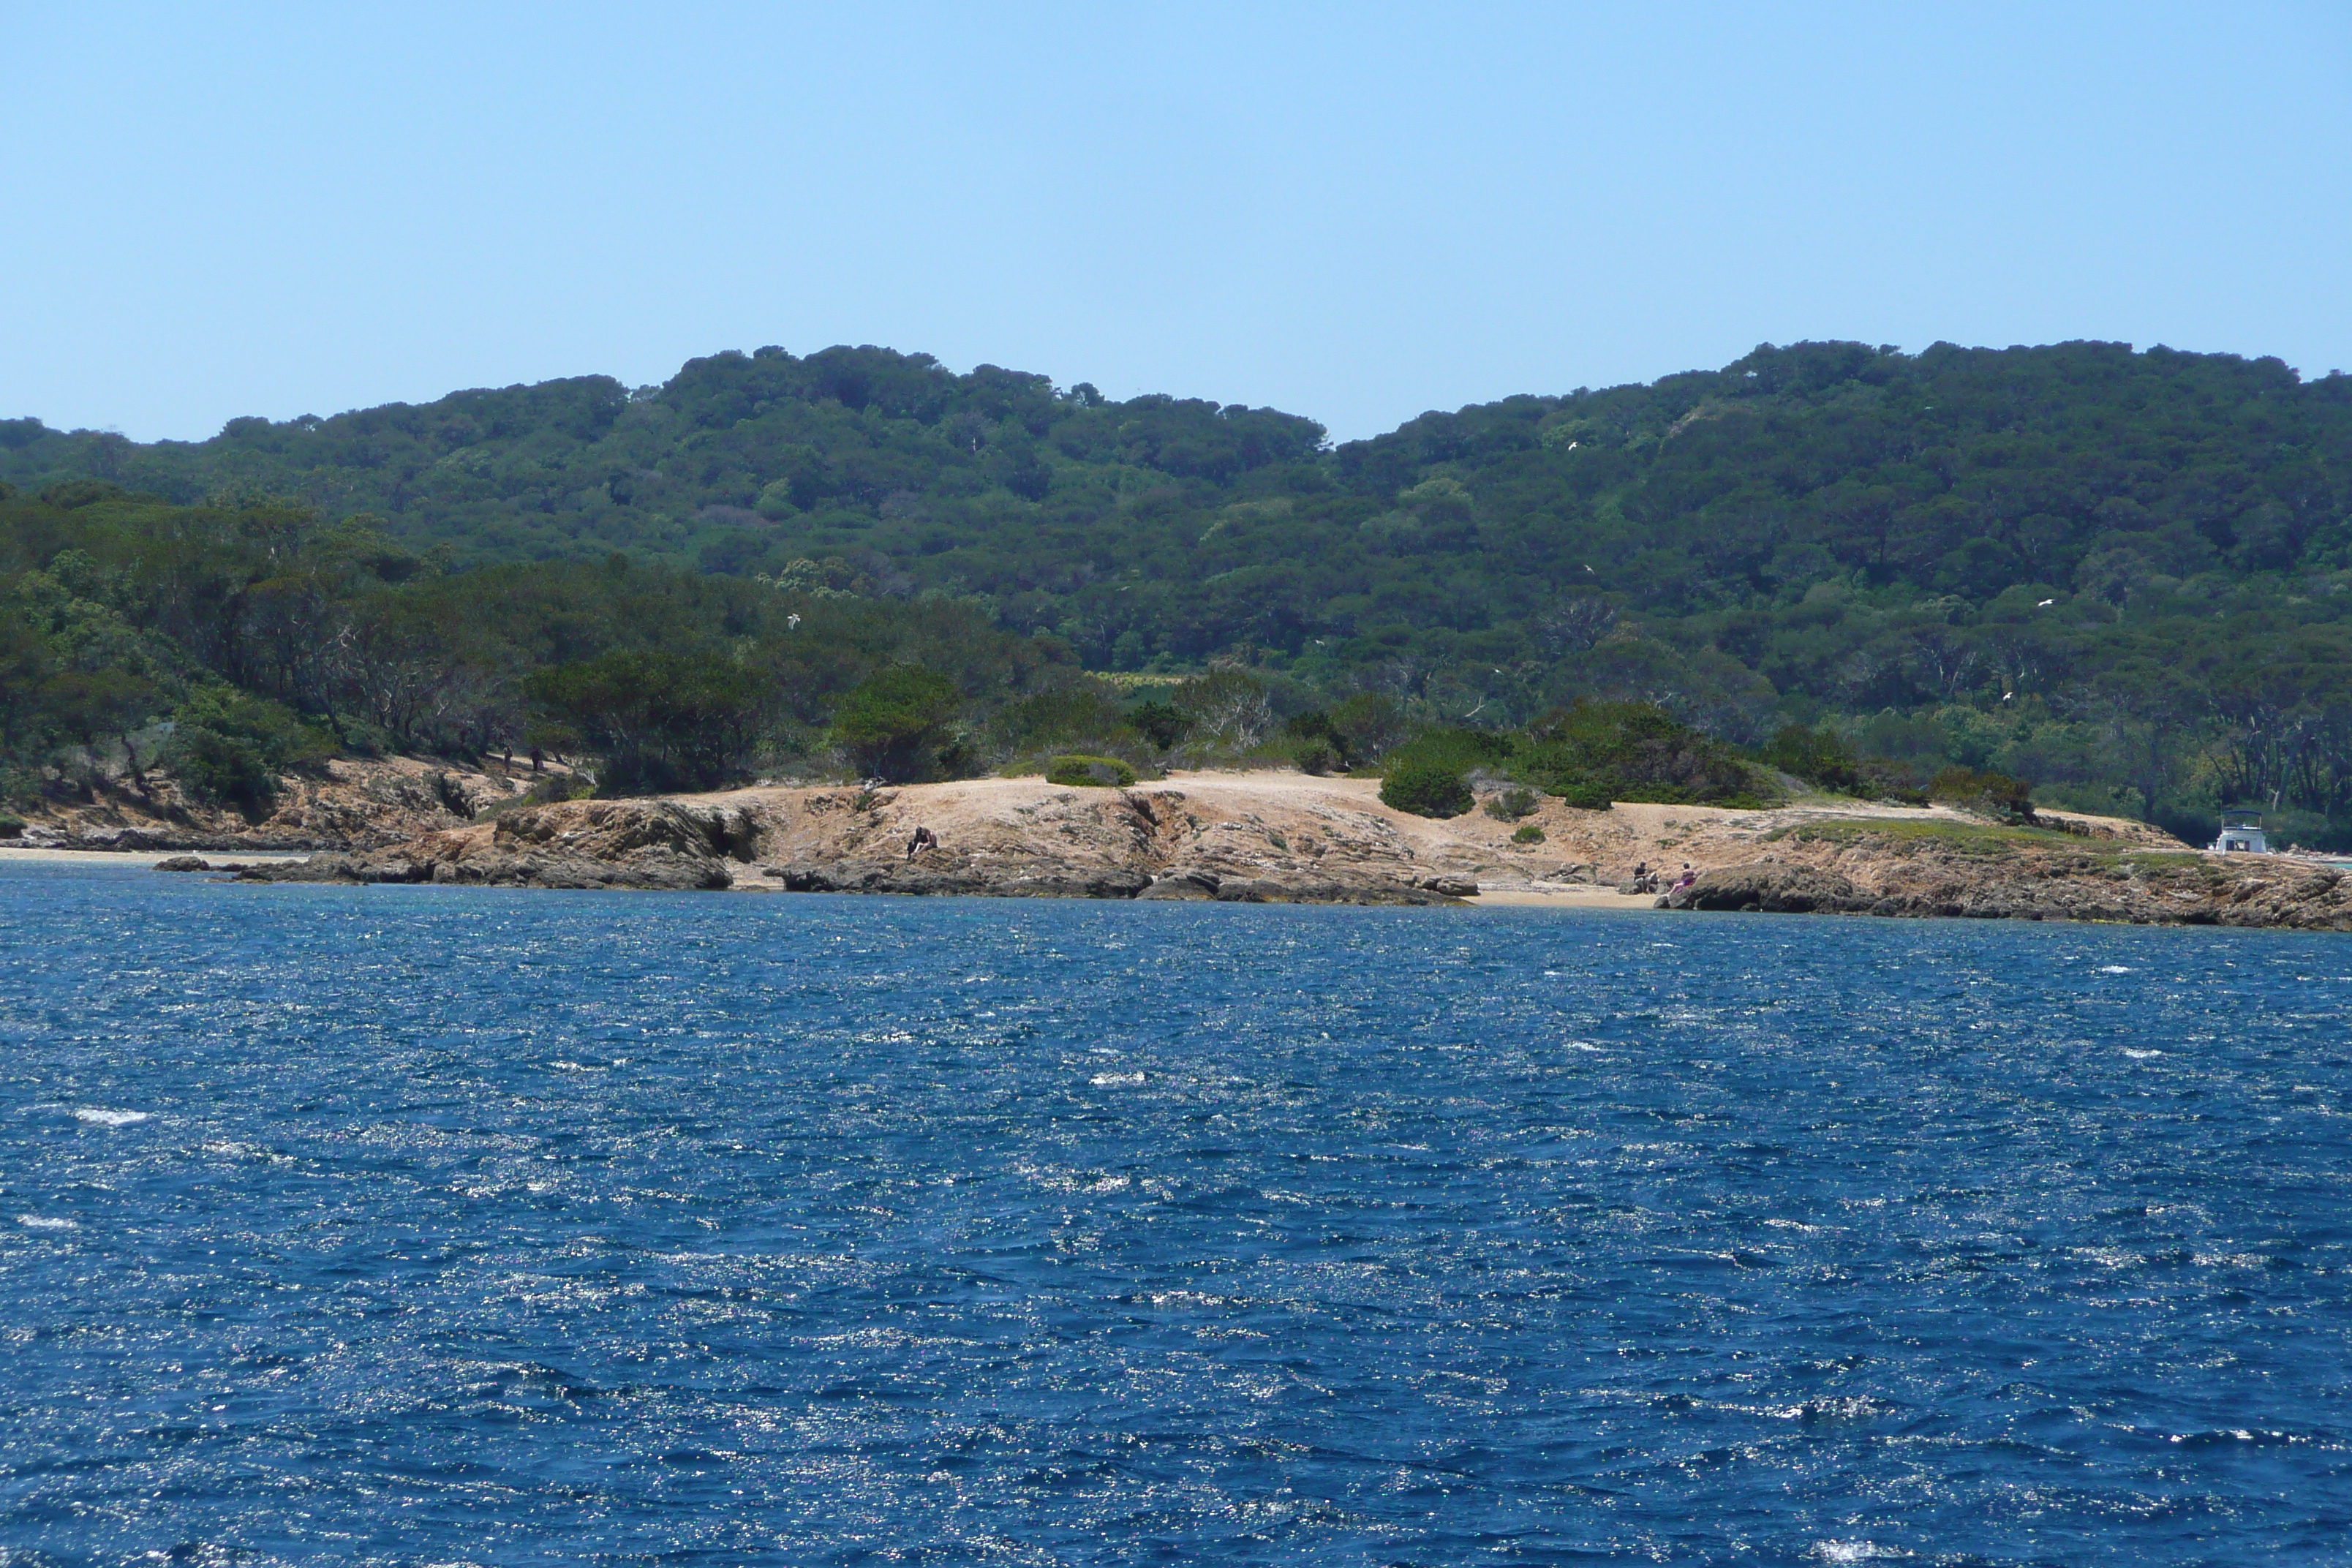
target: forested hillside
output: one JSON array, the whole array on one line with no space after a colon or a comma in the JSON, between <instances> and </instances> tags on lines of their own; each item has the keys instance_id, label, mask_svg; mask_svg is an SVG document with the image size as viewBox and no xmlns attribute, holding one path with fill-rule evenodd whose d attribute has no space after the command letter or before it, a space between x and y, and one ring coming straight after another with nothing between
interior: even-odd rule
<instances>
[{"instance_id":1,"label":"forested hillside","mask_svg":"<svg viewBox=\"0 0 2352 1568\"><path fill-rule=\"evenodd\" d=\"M1120 402L992 366L957 376L929 360L872 348L711 356L656 388L590 377L286 423L238 419L210 442L151 444L0 422L0 476L19 490L8 516L19 598L71 592L51 557L66 547L131 584L189 531L295 531L337 604L414 617L417 649L508 690L500 723L558 722L530 669L760 631L781 615L868 617L868 647L776 709L814 735L836 692L892 660L889 627L952 619L959 647L1024 649L1035 672L1249 670L1277 715L1375 695L1422 724L1517 727L1580 695L1650 700L1728 741L1759 744L1790 722L1828 723L1856 749L1932 770L1952 763L2030 777L2051 797L2195 825L2219 801L2281 801L2310 839L2352 833L2352 377L2303 381L2278 362L2084 343L1998 351L1820 343L1761 349L1721 371L1427 415L1384 437L1330 447L1307 418L1156 396ZM320 720L324 690L204 653L282 564L257 545L245 584L161 629L183 658ZM546 606L615 580L662 584L648 605L612 616ZM956 676L968 722L1015 692L987 686L993 654ZM51 664L115 658L47 645ZM657 637L637 616L681 618Z\"/></svg>"}]
</instances>

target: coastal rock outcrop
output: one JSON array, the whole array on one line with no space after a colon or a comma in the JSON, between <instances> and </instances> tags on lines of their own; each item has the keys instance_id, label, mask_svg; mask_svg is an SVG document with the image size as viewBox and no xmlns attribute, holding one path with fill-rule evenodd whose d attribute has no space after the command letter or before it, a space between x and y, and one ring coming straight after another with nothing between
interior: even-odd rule
<instances>
[{"instance_id":1,"label":"coastal rock outcrop","mask_svg":"<svg viewBox=\"0 0 2352 1568\"><path fill-rule=\"evenodd\" d=\"M2083 847L1985 829L1948 836L1860 832L1790 843L1774 858L1713 869L1656 900L1666 910L1863 914L1885 917L2058 920L2150 924L2200 924L2352 931L2352 880L2335 868L2284 856L2224 858L2181 850L2168 852Z\"/></svg>"},{"instance_id":2,"label":"coastal rock outcrop","mask_svg":"<svg viewBox=\"0 0 2352 1568\"><path fill-rule=\"evenodd\" d=\"M1249 783L1115 789L1055 786L1031 780L985 780L901 789L758 789L675 799L568 802L506 809L479 823L427 833L395 847L246 868L246 880L460 884L563 888L712 889L758 887L797 892L1404 904L1450 903L1478 893L1475 871L1433 865L1414 832L1373 801L1362 808L1323 789L1299 790Z\"/></svg>"},{"instance_id":3,"label":"coastal rock outcrop","mask_svg":"<svg viewBox=\"0 0 2352 1568\"><path fill-rule=\"evenodd\" d=\"M720 890L734 885L729 857L745 839L744 823L724 812L697 811L668 801L590 802L520 808L484 826L431 833L396 848L363 854L326 854L302 860L245 867L238 879L272 882L419 883L570 889L636 889L660 890Z\"/></svg>"},{"instance_id":4,"label":"coastal rock outcrop","mask_svg":"<svg viewBox=\"0 0 2352 1568\"><path fill-rule=\"evenodd\" d=\"M1440 904L1473 900L1679 910L2198 923L2352 931L2352 879L2330 867L2286 856L2215 856L2199 852L2143 824L2053 816L2049 826L2020 829L1948 810L1813 800L1769 810L1625 804L1600 811L1540 801L1541 847L1515 841L1516 825L1475 812L1444 821L1404 816L1381 804L1375 782L1264 773L1191 775L1124 788L1063 786L1031 777L894 787L769 787L665 799L501 802L398 842L243 868L243 880L517 887L1125 899L1158 901ZM1671 865L1696 870L1693 882L1655 900L1610 891Z\"/></svg>"},{"instance_id":5,"label":"coastal rock outcrop","mask_svg":"<svg viewBox=\"0 0 2352 1568\"><path fill-rule=\"evenodd\" d=\"M26 846L124 852L215 851L236 853L331 850L360 853L403 845L428 833L463 826L525 797L533 784L562 782L562 769L541 774L488 759L475 764L409 757L334 759L311 772L280 777L267 814L251 818L233 807L195 799L163 773L149 773L135 782L115 780L85 800L45 802L30 812L20 839Z\"/></svg>"},{"instance_id":6,"label":"coastal rock outcrop","mask_svg":"<svg viewBox=\"0 0 2352 1568\"><path fill-rule=\"evenodd\" d=\"M1660 896L1657 907L1664 909L1775 912L1853 912L1869 906L1845 877L1807 866L1753 864L1715 869L1699 876L1694 883Z\"/></svg>"}]
</instances>

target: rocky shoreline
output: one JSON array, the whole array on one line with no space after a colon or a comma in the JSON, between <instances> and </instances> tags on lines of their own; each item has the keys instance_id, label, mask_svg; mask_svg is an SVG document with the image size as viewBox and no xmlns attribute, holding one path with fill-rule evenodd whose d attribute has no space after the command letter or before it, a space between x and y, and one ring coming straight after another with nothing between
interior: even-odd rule
<instances>
[{"instance_id":1,"label":"rocky shoreline","mask_svg":"<svg viewBox=\"0 0 2352 1568\"><path fill-rule=\"evenodd\" d=\"M1714 869L1657 900L1662 909L1869 915L1885 917L2054 920L2154 924L2193 924L2337 931L2352 930L2352 880L2333 866L2287 856L2221 858L2190 851L2110 856L2026 843L1992 850L1965 844L1925 844L1866 833L1821 860L1761 861Z\"/></svg>"},{"instance_id":2,"label":"rocky shoreline","mask_svg":"<svg viewBox=\"0 0 2352 1568\"><path fill-rule=\"evenodd\" d=\"M432 832L394 847L242 868L240 879L674 890L771 889L775 891L1385 904L1444 904L1477 895L1478 881L1382 819L1386 807L1366 814L1315 799L1269 799L1257 775L1229 775L1208 783L1087 790L1012 779L895 788L761 789L671 799L567 802L516 808L486 822ZM929 827L938 842L909 851L916 827Z\"/></svg>"},{"instance_id":3,"label":"rocky shoreline","mask_svg":"<svg viewBox=\"0 0 2352 1568\"><path fill-rule=\"evenodd\" d=\"M2002 918L2352 930L2352 882L2333 867L2292 857L2219 857L2192 849L2149 826L2120 820L2058 816L2035 827L2001 826L1949 811L1815 799L1766 811L1625 804L1593 812L1547 800L1522 819L1476 811L1445 822L1409 816L1381 805L1375 782L1268 773L1183 775L1125 789L1058 787L1033 778L896 787L773 787L667 799L489 803L476 818L236 870L240 880L609 889L723 890L1412 905L1499 902L1920 918ZM1661 897L1643 874L1674 882L1686 865L1696 880ZM919 827L937 840L908 850Z\"/></svg>"},{"instance_id":4,"label":"rocky shoreline","mask_svg":"<svg viewBox=\"0 0 2352 1568\"><path fill-rule=\"evenodd\" d=\"M278 779L278 795L267 814L251 820L232 809L194 801L163 773L150 773L135 785L120 781L89 799L46 805L11 838L0 839L0 853L11 848L129 852L270 853L331 851L365 852L406 843L428 833L473 822L529 798L532 789L562 781L563 772L540 773L491 761L472 766L422 758L334 759L314 773Z\"/></svg>"},{"instance_id":5,"label":"rocky shoreline","mask_svg":"<svg viewBox=\"0 0 2352 1568\"><path fill-rule=\"evenodd\" d=\"M1547 799L1518 818L1478 810L1442 822L1399 814L1378 802L1376 782L1276 773L1183 774L1124 789L1064 787L1030 777L895 787L767 787L664 799L536 801L530 774L398 760L338 764L325 780L291 782L277 813L262 823L111 808L32 826L18 842L58 847L187 852L162 863L172 870L231 870L241 880L616 889L863 893L1408 905L1503 902L1640 909L2111 921L2352 930L2352 879L2329 864L2290 856L2218 856L2194 849L2142 823L2063 815L2021 829L1952 812L1816 798L1763 811L1629 804L1586 811ZM216 867L204 854L306 851L307 858ZM1660 896L1688 867L1694 881ZM908 849L919 827L937 841Z\"/></svg>"}]
</instances>

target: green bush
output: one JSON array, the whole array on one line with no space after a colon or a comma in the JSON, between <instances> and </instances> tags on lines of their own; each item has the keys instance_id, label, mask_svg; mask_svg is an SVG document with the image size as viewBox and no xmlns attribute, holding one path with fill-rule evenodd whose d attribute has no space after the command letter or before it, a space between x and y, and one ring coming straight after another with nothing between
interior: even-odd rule
<instances>
[{"instance_id":1,"label":"green bush","mask_svg":"<svg viewBox=\"0 0 2352 1568\"><path fill-rule=\"evenodd\" d=\"M497 801L482 809L481 816L492 818L516 809L592 797L594 793L594 781L587 775L578 773L545 773L524 793Z\"/></svg>"},{"instance_id":2,"label":"green bush","mask_svg":"<svg viewBox=\"0 0 2352 1568\"><path fill-rule=\"evenodd\" d=\"M1769 790L1759 784L1755 770L1728 746L1684 725L1657 706L1644 703L1584 700L1568 709L1556 709L1530 727L1512 760L1512 773L1573 805L1599 808L1617 800L1676 804L1751 805Z\"/></svg>"},{"instance_id":3,"label":"green bush","mask_svg":"<svg viewBox=\"0 0 2352 1568\"><path fill-rule=\"evenodd\" d=\"M1451 728L1424 731L1403 744L1391 748L1387 758L1391 767L1418 763L1436 763L1465 774L1475 769L1497 767L1507 763L1514 753L1514 742L1509 735L1467 729Z\"/></svg>"},{"instance_id":4,"label":"green bush","mask_svg":"<svg viewBox=\"0 0 2352 1568\"><path fill-rule=\"evenodd\" d=\"M1472 810L1474 799L1464 771L1444 762L1425 756L1408 756L1390 766L1379 792L1381 802L1393 809L1425 817L1448 819Z\"/></svg>"},{"instance_id":5,"label":"green bush","mask_svg":"<svg viewBox=\"0 0 2352 1568\"><path fill-rule=\"evenodd\" d=\"M1864 798L1888 801L1905 805L1924 805L1929 801L1927 791L1908 764L1872 756L1859 763L1853 793Z\"/></svg>"},{"instance_id":6,"label":"green bush","mask_svg":"<svg viewBox=\"0 0 2352 1568\"><path fill-rule=\"evenodd\" d=\"M1049 760L1046 771L1047 781L1057 785L1077 786L1128 787L1136 782L1136 773L1129 763L1115 758L1073 754L1055 756Z\"/></svg>"},{"instance_id":7,"label":"green bush","mask_svg":"<svg viewBox=\"0 0 2352 1568\"><path fill-rule=\"evenodd\" d=\"M1538 808L1538 797L1535 792L1523 786L1513 786L1488 799L1485 804L1486 813L1497 820L1515 821L1531 814Z\"/></svg>"},{"instance_id":8,"label":"green bush","mask_svg":"<svg viewBox=\"0 0 2352 1568\"><path fill-rule=\"evenodd\" d=\"M1173 704L1148 698L1128 710L1124 721L1150 741L1153 746L1163 752L1172 749L1185 738L1192 727L1192 720L1186 712Z\"/></svg>"},{"instance_id":9,"label":"green bush","mask_svg":"<svg viewBox=\"0 0 2352 1568\"><path fill-rule=\"evenodd\" d=\"M251 822L265 817L276 804L280 773L319 767L338 752L333 736L303 721L287 707L216 684L194 689L175 711L173 734L157 760L194 798L205 804L235 807Z\"/></svg>"},{"instance_id":10,"label":"green bush","mask_svg":"<svg viewBox=\"0 0 2352 1568\"><path fill-rule=\"evenodd\" d=\"M952 744L950 727L961 701L956 685L942 674L916 666L893 666L872 675L846 694L833 718L834 735L862 775L909 783L960 768L949 766L941 753ZM960 764L964 759L960 751L954 761Z\"/></svg>"},{"instance_id":11,"label":"green bush","mask_svg":"<svg viewBox=\"0 0 2352 1568\"><path fill-rule=\"evenodd\" d=\"M547 750L557 735L574 735L601 756L600 789L609 795L654 793L673 789L712 789L741 778L773 702L773 688L759 672L716 652L691 654L618 649L592 659L543 668L526 677L522 688L537 710L526 740Z\"/></svg>"},{"instance_id":12,"label":"green bush","mask_svg":"<svg viewBox=\"0 0 2352 1568\"><path fill-rule=\"evenodd\" d=\"M1408 732L1405 706L1394 697L1382 693L1359 693L1329 709L1317 709L1296 715L1285 721L1284 731L1298 747L1302 768L1307 755L1328 751L1334 761L1325 768L1305 768L1309 772L1342 772L1378 763L1406 740ZM1472 734L1476 731L1443 731L1439 734Z\"/></svg>"},{"instance_id":13,"label":"green bush","mask_svg":"<svg viewBox=\"0 0 2352 1568\"><path fill-rule=\"evenodd\" d=\"M2032 825L2035 820L2031 784L2007 775L1955 766L1943 769L1930 783L1926 793L1930 800L1957 805L2011 825Z\"/></svg>"},{"instance_id":14,"label":"green bush","mask_svg":"<svg viewBox=\"0 0 2352 1568\"><path fill-rule=\"evenodd\" d=\"M1781 729L1759 753L1760 761L1823 789L1851 793L1861 784L1858 759L1833 729L1825 723L1818 731L1792 723Z\"/></svg>"},{"instance_id":15,"label":"green bush","mask_svg":"<svg viewBox=\"0 0 2352 1568\"><path fill-rule=\"evenodd\" d=\"M1582 809L1607 810L1613 805L1616 796L1612 779L1585 777L1561 782L1549 792L1568 805Z\"/></svg>"},{"instance_id":16,"label":"green bush","mask_svg":"<svg viewBox=\"0 0 2352 1568\"><path fill-rule=\"evenodd\" d=\"M228 736L205 727L184 723L177 729L161 761L193 797L205 804L233 806L250 821L259 821L274 806L278 792L276 776L256 747L242 738Z\"/></svg>"},{"instance_id":17,"label":"green bush","mask_svg":"<svg viewBox=\"0 0 2352 1568\"><path fill-rule=\"evenodd\" d=\"M9 812L0 811L0 837L13 837L21 834L26 826L24 819Z\"/></svg>"},{"instance_id":18,"label":"green bush","mask_svg":"<svg viewBox=\"0 0 2352 1568\"><path fill-rule=\"evenodd\" d=\"M1532 823L1528 823L1520 826L1512 835L1512 842L1518 844L1535 844L1544 842L1547 837L1541 826Z\"/></svg>"},{"instance_id":19,"label":"green bush","mask_svg":"<svg viewBox=\"0 0 2352 1568\"><path fill-rule=\"evenodd\" d=\"M334 736L302 721L293 710L278 703L248 696L226 685L209 685L194 690L173 713L179 729L194 728L238 743L252 752L272 773L316 769L339 752Z\"/></svg>"},{"instance_id":20,"label":"green bush","mask_svg":"<svg viewBox=\"0 0 2352 1568\"><path fill-rule=\"evenodd\" d=\"M1880 756L1861 757L1825 722L1817 731L1795 724L1782 728L1770 743L1756 753L1759 761L1820 788L1864 798L1924 805L1927 797L1909 765Z\"/></svg>"},{"instance_id":21,"label":"green bush","mask_svg":"<svg viewBox=\"0 0 2352 1568\"><path fill-rule=\"evenodd\" d=\"M1075 683L1015 699L998 709L988 723L989 736L1003 751L1015 755L1034 754L1053 748L1113 742L1129 721L1114 695L1087 683Z\"/></svg>"}]
</instances>

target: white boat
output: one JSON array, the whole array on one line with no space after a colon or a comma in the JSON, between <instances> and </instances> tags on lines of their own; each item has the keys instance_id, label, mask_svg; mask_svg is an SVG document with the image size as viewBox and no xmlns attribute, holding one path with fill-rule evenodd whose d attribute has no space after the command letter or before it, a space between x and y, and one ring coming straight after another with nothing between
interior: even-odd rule
<instances>
[{"instance_id":1,"label":"white boat","mask_svg":"<svg viewBox=\"0 0 2352 1568\"><path fill-rule=\"evenodd\" d=\"M2261 814L2253 811L2224 811L2220 835L2210 847L2212 852L2270 854L2263 826Z\"/></svg>"}]
</instances>

